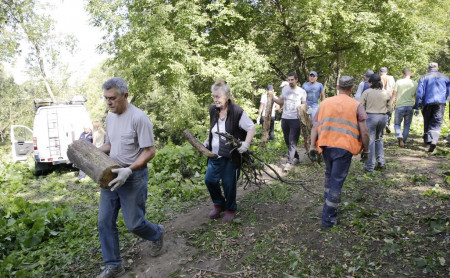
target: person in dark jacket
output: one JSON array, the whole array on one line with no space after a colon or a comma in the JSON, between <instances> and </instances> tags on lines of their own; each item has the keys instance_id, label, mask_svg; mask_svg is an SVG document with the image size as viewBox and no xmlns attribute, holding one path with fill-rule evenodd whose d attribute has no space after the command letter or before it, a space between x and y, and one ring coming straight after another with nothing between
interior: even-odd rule
<instances>
[{"instance_id":1,"label":"person in dark jacket","mask_svg":"<svg viewBox=\"0 0 450 278\"><path fill-rule=\"evenodd\" d=\"M222 220L224 222L233 221L237 209L236 196L236 187L240 172L240 168L241 154L247 151L255 134L255 127L252 120L248 116L243 109L231 101L231 95L230 88L224 80L220 79L211 87L212 95L215 104L211 106L209 110L210 116L210 126L209 135L203 145L219 156L216 158L209 158L205 178L205 182L214 205L214 209L209 213L209 218L214 219L218 219L224 210L226 213ZM238 148L233 150L232 144L227 144L227 139L219 135L215 132L226 132L241 140L243 144ZM219 184L222 180L223 194Z\"/></svg>"},{"instance_id":2,"label":"person in dark jacket","mask_svg":"<svg viewBox=\"0 0 450 278\"><path fill-rule=\"evenodd\" d=\"M419 80L416 95L414 109L422 109L422 113L424 121L424 133L423 135L424 143L428 148L428 152L433 152L437 144L440 134L446 104L446 100L449 96L450 86L450 81L448 76L439 72L439 68L437 63L433 62L428 65L428 73L422 76ZM418 111L416 111L414 115L418 115Z\"/></svg>"}]
</instances>

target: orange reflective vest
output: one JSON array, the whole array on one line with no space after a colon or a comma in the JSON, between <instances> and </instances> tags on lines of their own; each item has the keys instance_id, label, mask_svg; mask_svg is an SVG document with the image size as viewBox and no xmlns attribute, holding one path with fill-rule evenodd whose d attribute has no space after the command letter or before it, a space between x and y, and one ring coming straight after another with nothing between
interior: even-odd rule
<instances>
[{"instance_id":1,"label":"orange reflective vest","mask_svg":"<svg viewBox=\"0 0 450 278\"><path fill-rule=\"evenodd\" d=\"M317 128L318 138L316 142L316 146L320 154L322 151L322 146L341 148L349 151L355 155L360 153L362 149L362 143L356 114L358 106L361 103L345 94L340 94L340 95L328 98L321 103L318 116Z\"/></svg>"}]
</instances>

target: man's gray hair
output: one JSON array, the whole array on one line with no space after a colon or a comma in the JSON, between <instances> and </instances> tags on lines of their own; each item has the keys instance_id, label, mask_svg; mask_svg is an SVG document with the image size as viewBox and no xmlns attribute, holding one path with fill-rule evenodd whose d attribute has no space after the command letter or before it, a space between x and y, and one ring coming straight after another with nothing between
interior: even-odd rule
<instances>
[{"instance_id":1,"label":"man's gray hair","mask_svg":"<svg viewBox=\"0 0 450 278\"><path fill-rule=\"evenodd\" d=\"M344 90L349 90L354 87L354 78L351 76L342 76L339 78L338 85L339 87Z\"/></svg>"},{"instance_id":2,"label":"man's gray hair","mask_svg":"<svg viewBox=\"0 0 450 278\"><path fill-rule=\"evenodd\" d=\"M218 79L211 87L211 91L212 93L217 92L221 93L224 96L228 98L231 98L231 90L229 86L226 81L222 79Z\"/></svg>"},{"instance_id":3,"label":"man's gray hair","mask_svg":"<svg viewBox=\"0 0 450 278\"><path fill-rule=\"evenodd\" d=\"M438 67L438 63L434 62L431 62L430 64L429 62L428 69L437 69Z\"/></svg>"},{"instance_id":4,"label":"man's gray hair","mask_svg":"<svg viewBox=\"0 0 450 278\"><path fill-rule=\"evenodd\" d=\"M109 90L113 88L116 88L117 92L121 95L123 95L126 93L128 93L128 86L125 80L119 77L113 77L105 82L102 86L102 89L105 90Z\"/></svg>"}]
</instances>

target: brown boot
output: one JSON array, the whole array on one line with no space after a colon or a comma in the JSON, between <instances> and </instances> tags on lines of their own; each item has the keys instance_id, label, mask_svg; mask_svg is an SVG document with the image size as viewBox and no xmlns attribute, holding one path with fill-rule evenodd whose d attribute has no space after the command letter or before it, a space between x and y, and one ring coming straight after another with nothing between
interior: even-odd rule
<instances>
[{"instance_id":1,"label":"brown boot","mask_svg":"<svg viewBox=\"0 0 450 278\"><path fill-rule=\"evenodd\" d=\"M405 145L404 144L403 138L398 138L398 143L399 147L404 148Z\"/></svg>"}]
</instances>

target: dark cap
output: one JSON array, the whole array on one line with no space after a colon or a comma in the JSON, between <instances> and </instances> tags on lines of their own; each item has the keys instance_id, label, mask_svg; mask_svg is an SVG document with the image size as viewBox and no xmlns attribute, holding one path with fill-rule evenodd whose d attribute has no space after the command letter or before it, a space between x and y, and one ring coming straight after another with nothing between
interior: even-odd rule
<instances>
[{"instance_id":1,"label":"dark cap","mask_svg":"<svg viewBox=\"0 0 450 278\"><path fill-rule=\"evenodd\" d=\"M375 73L371 70L367 70L365 74L365 77L369 78L369 77L373 74Z\"/></svg>"},{"instance_id":2,"label":"dark cap","mask_svg":"<svg viewBox=\"0 0 450 278\"><path fill-rule=\"evenodd\" d=\"M275 88L271 85L268 85L267 88L267 90L272 90Z\"/></svg>"},{"instance_id":3,"label":"dark cap","mask_svg":"<svg viewBox=\"0 0 450 278\"><path fill-rule=\"evenodd\" d=\"M438 67L438 63L434 62L430 62L432 63L429 63L428 68L431 69L437 69Z\"/></svg>"},{"instance_id":4,"label":"dark cap","mask_svg":"<svg viewBox=\"0 0 450 278\"><path fill-rule=\"evenodd\" d=\"M387 73L388 71L387 67L384 67L380 68L380 73Z\"/></svg>"},{"instance_id":5,"label":"dark cap","mask_svg":"<svg viewBox=\"0 0 450 278\"><path fill-rule=\"evenodd\" d=\"M354 87L354 78L351 76L341 76L339 79L338 86L343 89L349 89L353 87Z\"/></svg>"},{"instance_id":6,"label":"dark cap","mask_svg":"<svg viewBox=\"0 0 450 278\"><path fill-rule=\"evenodd\" d=\"M311 75L312 75L316 77L318 76L317 72L313 71L312 71L308 74Z\"/></svg>"},{"instance_id":7,"label":"dark cap","mask_svg":"<svg viewBox=\"0 0 450 278\"><path fill-rule=\"evenodd\" d=\"M372 74L368 81L370 83L381 82L381 78L379 74L375 74L374 72L373 76Z\"/></svg>"}]
</instances>

